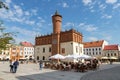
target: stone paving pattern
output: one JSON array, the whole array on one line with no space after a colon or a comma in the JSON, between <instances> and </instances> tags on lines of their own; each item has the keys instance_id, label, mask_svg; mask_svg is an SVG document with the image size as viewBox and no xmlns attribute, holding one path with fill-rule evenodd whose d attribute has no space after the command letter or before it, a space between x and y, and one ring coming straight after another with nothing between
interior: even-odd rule
<instances>
[{"instance_id":1,"label":"stone paving pattern","mask_svg":"<svg viewBox=\"0 0 120 80\"><path fill-rule=\"evenodd\" d=\"M9 68L9 63L7 62L4 63L0 62L0 80L116 80L120 80L119 76L120 68L115 66L120 66L120 63L114 63L113 65L107 64L102 64L99 69L94 71L92 70L82 73L81 72L67 71L63 71L55 70L47 69L39 70L39 65L37 64L31 64L33 63L27 64L21 64L19 65L17 73L10 73L9 69L10 67ZM107 73L108 74L107 77L108 79L101 79L98 77L103 77L103 78L107 76L103 75ZM115 78L113 79L110 78L110 79L108 77L109 75L113 77L115 76ZM114 73L109 72L108 70L109 68L111 72L112 71ZM115 67L117 68L112 68ZM94 78L95 77L97 78Z\"/></svg>"},{"instance_id":2,"label":"stone paving pattern","mask_svg":"<svg viewBox=\"0 0 120 80\"><path fill-rule=\"evenodd\" d=\"M80 80L120 80L120 66L119 66L112 68L98 71L96 72L90 73L83 76L82 77Z\"/></svg>"}]
</instances>

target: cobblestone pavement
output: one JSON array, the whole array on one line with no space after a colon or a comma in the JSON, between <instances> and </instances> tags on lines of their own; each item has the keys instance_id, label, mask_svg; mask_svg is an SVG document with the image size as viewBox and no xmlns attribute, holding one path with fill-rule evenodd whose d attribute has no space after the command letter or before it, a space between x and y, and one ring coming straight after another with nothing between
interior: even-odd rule
<instances>
[{"instance_id":1,"label":"cobblestone pavement","mask_svg":"<svg viewBox=\"0 0 120 80\"><path fill-rule=\"evenodd\" d=\"M94 72L87 74L83 76L82 77L80 80L120 80L120 64L119 66L107 69Z\"/></svg>"},{"instance_id":2,"label":"cobblestone pavement","mask_svg":"<svg viewBox=\"0 0 120 80\"><path fill-rule=\"evenodd\" d=\"M80 80L81 77L85 75L89 75L91 72L91 74L95 72L95 73L105 69L111 68L116 66L120 65L120 64L112 64L114 65L105 64L101 65L99 69L97 71L93 71L91 70L83 73L79 72L69 71L63 71L55 70L47 69L39 70L39 68L38 64L31 64L33 63L27 64L21 64L19 65L17 73L10 73L9 70L9 63L7 62L4 63L0 62L0 80ZM84 80L84 78L82 79ZM89 80L88 78L87 80Z\"/></svg>"}]
</instances>

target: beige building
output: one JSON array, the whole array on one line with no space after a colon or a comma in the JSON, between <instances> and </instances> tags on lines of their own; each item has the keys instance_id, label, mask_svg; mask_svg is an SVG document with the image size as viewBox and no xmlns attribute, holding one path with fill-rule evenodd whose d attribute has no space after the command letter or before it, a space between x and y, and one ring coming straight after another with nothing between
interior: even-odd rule
<instances>
[{"instance_id":1,"label":"beige building","mask_svg":"<svg viewBox=\"0 0 120 80\"><path fill-rule=\"evenodd\" d=\"M20 45L12 45L12 47L10 47L10 60L17 60L15 59L20 60L18 59L23 58L24 54L23 55L24 49L24 47Z\"/></svg>"},{"instance_id":2,"label":"beige building","mask_svg":"<svg viewBox=\"0 0 120 80\"><path fill-rule=\"evenodd\" d=\"M119 59L120 57L120 53L119 52L120 50L119 45L106 45L103 50L103 56L102 54L103 58L114 59Z\"/></svg>"},{"instance_id":3,"label":"beige building","mask_svg":"<svg viewBox=\"0 0 120 80\"><path fill-rule=\"evenodd\" d=\"M34 46L29 42L21 42L20 44L16 45L9 45L9 46L6 50L2 50L2 54L0 56L0 60L6 59L5 60L7 59L8 60L14 60L19 59L17 60L22 59L34 59Z\"/></svg>"},{"instance_id":4,"label":"beige building","mask_svg":"<svg viewBox=\"0 0 120 80\"><path fill-rule=\"evenodd\" d=\"M7 46L6 50L2 50L2 54L0 56L0 60L9 60L10 58L10 50L11 44L7 44L6 46Z\"/></svg>"}]
</instances>

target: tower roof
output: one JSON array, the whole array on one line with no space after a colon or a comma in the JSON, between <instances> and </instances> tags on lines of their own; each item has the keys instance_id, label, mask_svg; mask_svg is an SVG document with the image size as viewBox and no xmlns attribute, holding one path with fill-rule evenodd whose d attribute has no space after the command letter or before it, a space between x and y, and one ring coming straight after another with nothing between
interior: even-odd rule
<instances>
[{"instance_id":1,"label":"tower roof","mask_svg":"<svg viewBox=\"0 0 120 80\"><path fill-rule=\"evenodd\" d=\"M53 16L57 16L62 17L58 12L57 9L55 13Z\"/></svg>"},{"instance_id":2,"label":"tower roof","mask_svg":"<svg viewBox=\"0 0 120 80\"><path fill-rule=\"evenodd\" d=\"M56 9L55 15L59 15L58 11Z\"/></svg>"}]
</instances>

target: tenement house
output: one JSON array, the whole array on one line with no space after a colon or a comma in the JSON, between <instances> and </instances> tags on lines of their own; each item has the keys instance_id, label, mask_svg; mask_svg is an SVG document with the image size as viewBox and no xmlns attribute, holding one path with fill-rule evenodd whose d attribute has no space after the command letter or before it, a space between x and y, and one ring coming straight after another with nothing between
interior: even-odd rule
<instances>
[{"instance_id":1,"label":"tenement house","mask_svg":"<svg viewBox=\"0 0 120 80\"><path fill-rule=\"evenodd\" d=\"M97 40L99 41L86 42L82 43L84 44L84 54L89 55L93 57L99 58L100 59L103 55L104 46L109 44L108 43L108 42L104 40Z\"/></svg>"},{"instance_id":2,"label":"tenement house","mask_svg":"<svg viewBox=\"0 0 120 80\"><path fill-rule=\"evenodd\" d=\"M104 49L103 50L103 57L101 58L106 59L111 59L116 60L120 59L120 55L119 51L120 51L119 45L115 44L111 45L105 45Z\"/></svg>"}]
</instances>

